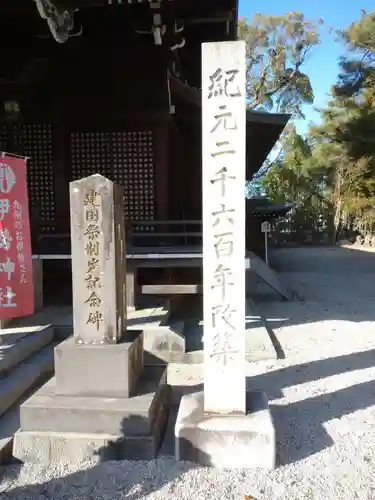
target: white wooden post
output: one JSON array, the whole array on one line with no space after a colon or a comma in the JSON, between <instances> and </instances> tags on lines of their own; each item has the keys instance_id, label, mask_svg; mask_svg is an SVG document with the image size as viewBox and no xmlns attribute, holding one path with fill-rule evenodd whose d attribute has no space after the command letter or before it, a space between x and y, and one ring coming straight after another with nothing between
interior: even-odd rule
<instances>
[{"instance_id":1,"label":"white wooden post","mask_svg":"<svg viewBox=\"0 0 375 500\"><path fill-rule=\"evenodd\" d=\"M264 234L265 240L265 261L268 265L268 240L269 234L271 230L271 226L269 222L268 221L264 221L261 225L261 230Z\"/></svg>"}]
</instances>

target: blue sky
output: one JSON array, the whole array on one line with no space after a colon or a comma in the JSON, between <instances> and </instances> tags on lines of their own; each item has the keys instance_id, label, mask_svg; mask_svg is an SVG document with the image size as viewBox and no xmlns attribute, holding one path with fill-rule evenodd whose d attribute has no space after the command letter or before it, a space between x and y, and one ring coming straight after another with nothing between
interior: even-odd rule
<instances>
[{"instance_id":1,"label":"blue sky","mask_svg":"<svg viewBox=\"0 0 375 500\"><path fill-rule=\"evenodd\" d=\"M288 12L303 12L306 17L314 21L321 17L325 23L321 28L321 45L313 49L303 69L309 76L314 90L315 98L313 107L305 107L304 112L307 120L297 122L298 130L303 134L307 129L310 122L319 122L319 114L313 109L324 107L327 101L330 88L336 81L338 73L338 60L343 51L342 45L334 40L334 35L329 33L329 27L336 29L344 28L360 17L360 9L371 11L375 8L375 0L361 0L357 1L349 0L240 0L240 16L251 18L254 13L261 12L267 14L284 14Z\"/></svg>"}]
</instances>

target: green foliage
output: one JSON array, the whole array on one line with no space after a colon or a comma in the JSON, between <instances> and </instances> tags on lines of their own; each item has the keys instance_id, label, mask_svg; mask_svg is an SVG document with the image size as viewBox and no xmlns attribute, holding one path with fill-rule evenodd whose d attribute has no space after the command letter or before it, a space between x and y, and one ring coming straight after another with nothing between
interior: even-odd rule
<instances>
[{"instance_id":1,"label":"green foliage","mask_svg":"<svg viewBox=\"0 0 375 500\"><path fill-rule=\"evenodd\" d=\"M327 200L324 195L324 178L321 174L321 170L315 164L312 152L312 147L310 141L297 133L295 127L291 127L283 139L283 154L268 171L262 180L262 184L269 198L276 202L284 203L291 202L295 203L297 208L307 209L308 207L316 209L327 205Z\"/></svg>"},{"instance_id":2,"label":"green foliage","mask_svg":"<svg viewBox=\"0 0 375 500\"><path fill-rule=\"evenodd\" d=\"M293 12L282 16L257 14L249 21L243 18L239 20L238 33L239 38L245 40L247 45L247 69L248 75L247 82L248 105L250 109L275 109L280 112L293 113L303 117L300 105L313 102L313 91L308 76L302 71L302 67L311 49L319 43L319 36L317 28L312 22L306 19L302 13Z\"/></svg>"},{"instance_id":3,"label":"green foliage","mask_svg":"<svg viewBox=\"0 0 375 500\"><path fill-rule=\"evenodd\" d=\"M357 22L353 22L346 30L339 32L339 37L345 45L348 53L341 58L341 72L339 76L338 83L335 87L335 93L339 96L351 96L362 92L364 88L374 88L375 84L375 11L368 13L363 10L360 18Z\"/></svg>"},{"instance_id":4,"label":"green foliage","mask_svg":"<svg viewBox=\"0 0 375 500\"><path fill-rule=\"evenodd\" d=\"M375 224L375 11L370 13L362 12L360 19L338 35L345 44L346 53L341 59L341 66L337 84L332 89L332 97L325 109L321 110L321 124L310 128L307 138L299 137L295 130L285 135L283 147L283 153L276 164L267 174L263 180L264 188L272 198L281 201L296 201L298 205L313 212L319 207L331 207L335 222L336 230L345 227L355 228Z\"/></svg>"}]
</instances>

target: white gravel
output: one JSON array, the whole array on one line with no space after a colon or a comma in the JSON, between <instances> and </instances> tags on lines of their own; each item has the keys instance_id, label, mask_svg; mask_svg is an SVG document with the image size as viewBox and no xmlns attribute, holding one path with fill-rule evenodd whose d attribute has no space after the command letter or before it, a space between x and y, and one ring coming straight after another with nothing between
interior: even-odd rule
<instances>
[{"instance_id":1,"label":"white gravel","mask_svg":"<svg viewBox=\"0 0 375 500\"><path fill-rule=\"evenodd\" d=\"M314 499L318 500L375 499L375 254L349 251L345 249L292 251L288 261L283 252L278 253L279 267L288 271L285 277L306 300L292 303L269 301L262 304L263 312L269 320L286 354L286 360L249 364L249 374L253 375L251 384L266 391L272 404L278 438L279 468L271 472L258 470L246 471L223 471L197 467L188 463L178 464L171 458L164 457L152 462L110 462L99 465L93 463L77 464L52 464L47 468L36 465L15 466L1 469L0 498L26 499L103 499L224 500L239 499L246 494L257 500L293 500ZM199 367L191 367L197 379L199 379Z\"/></svg>"}]
</instances>

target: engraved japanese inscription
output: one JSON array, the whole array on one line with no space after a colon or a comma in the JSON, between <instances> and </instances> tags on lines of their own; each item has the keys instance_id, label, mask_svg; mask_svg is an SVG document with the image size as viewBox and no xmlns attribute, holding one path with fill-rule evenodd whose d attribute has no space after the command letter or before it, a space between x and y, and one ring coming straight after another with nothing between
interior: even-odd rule
<instances>
[{"instance_id":1,"label":"engraved japanese inscription","mask_svg":"<svg viewBox=\"0 0 375 500\"><path fill-rule=\"evenodd\" d=\"M99 258L100 252L100 240L99 242L101 217L99 199L99 195L94 189L90 189L84 199L84 219L87 225L84 234L86 238L85 253L87 257L87 266L85 280L88 295L85 302L89 307L86 324L94 324L99 331L100 324L103 320L103 314L101 311L102 300L100 296L101 283L100 276Z\"/></svg>"},{"instance_id":2,"label":"engraved japanese inscription","mask_svg":"<svg viewBox=\"0 0 375 500\"><path fill-rule=\"evenodd\" d=\"M116 343L124 336L126 308L124 295L125 291L125 272L123 264L126 255L120 254L125 252L124 243L120 247L117 241L119 237L124 242L124 217L120 215L122 208L119 200L123 201L122 193L118 196L120 188L107 179L99 175L94 175L79 181L72 182L70 188L71 210L72 258L74 331L76 343L95 344Z\"/></svg>"},{"instance_id":3,"label":"engraved japanese inscription","mask_svg":"<svg viewBox=\"0 0 375 500\"><path fill-rule=\"evenodd\" d=\"M202 44L202 90L203 100L202 113L203 155L203 232L204 300L204 363L205 411L218 413L245 412L245 261L245 200L244 196L245 176L245 140L246 126L245 85L245 47L243 42L221 42Z\"/></svg>"}]
</instances>

